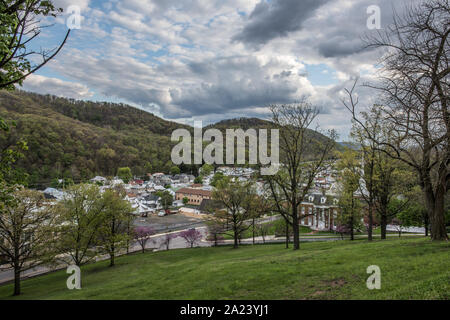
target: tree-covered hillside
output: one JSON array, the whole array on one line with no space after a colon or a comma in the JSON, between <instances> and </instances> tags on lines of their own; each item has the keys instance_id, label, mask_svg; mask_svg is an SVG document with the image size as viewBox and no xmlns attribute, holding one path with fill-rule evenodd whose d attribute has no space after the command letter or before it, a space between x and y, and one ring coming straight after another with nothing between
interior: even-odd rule
<instances>
[{"instance_id":1,"label":"tree-covered hillside","mask_svg":"<svg viewBox=\"0 0 450 320\"><path fill-rule=\"evenodd\" d=\"M12 92L0 91L0 117L16 122L16 127L7 135L0 136L0 148L14 144L21 139L28 143L29 150L25 153L25 157L18 162L17 166L29 175L29 186L42 188L50 185L53 180L64 178L77 182L89 179L96 175L111 176L115 175L119 167L130 167L134 175L144 175L150 172L169 172L173 165L170 160L171 150L174 144L170 140L171 133L178 128L193 129L190 127L164 120L150 113L122 104L82 101L20 91ZM217 128L223 132L227 129L272 128L273 123L255 118L243 118L222 121L206 128ZM180 166L183 172L196 172L198 166ZM326 139L323 135L311 130L310 133L319 139Z\"/></svg>"},{"instance_id":2,"label":"tree-covered hillside","mask_svg":"<svg viewBox=\"0 0 450 320\"><path fill-rule=\"evenodd\" d=\"M97 174L111 176L115 174L118 167L127 166L131 168L134 174L139 175L154 171L169 171L171 166L170 157L171 148L170 133L181 125L163 120L151 114L126 105L103 103L85 102L21 92L10 93L2 91L0 95L0 115L5 119L16 122L16 127L11 130L10 134L0 136L0 146L13 145L20 139L26 140L29 148L24 157L17 165L30 175L29 182L30 186L47 186L54 178L72 178L75 182L91 178Z\"/></svg>"}]
</instances>

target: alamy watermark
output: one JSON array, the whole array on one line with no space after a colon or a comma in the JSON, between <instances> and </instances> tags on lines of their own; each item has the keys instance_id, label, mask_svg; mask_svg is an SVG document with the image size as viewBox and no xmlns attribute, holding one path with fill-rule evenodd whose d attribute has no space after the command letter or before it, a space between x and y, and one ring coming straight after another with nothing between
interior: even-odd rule
<instances>
[{"instance_id":1,"label":"alamy watermark","mask_svg":"<svg viewBox=\"0 0 450 320\"><path fill-rule=\"evenodd\" d=\"M372 5L367 8L367 13L369 16L367 20L367 28L370 30L377 30L381 29L381 10L379 6L377 5Z\"/></svg>"},{"instance_id":2,"label":"alamy watermark","mask_svg":"<svg viewBox=\"0 0 450 320\"><path fill-rule=\"evenodd\" d=\"M371 274L367 280L366 283L368 289L370 290L377 289L381 289L381 271L379 266L375 265L371 265L366 269L367 274Z\"/></svg>"},{"instance_id":3,"label":"alamy watermark","mask_svg":"<svg viewBox=\"0 0 450 320\"><path fill-rule=\"evenodd\" d=\"M80 290L81 288L81 271L79 267L75 265L72 265L67 268L67 274L72 274L70 275L66 282L67 287L70 291L75 289Z\"/></svg>"},{"instance_id":4,"label":"alamy watermark","mask_svg":"<svg viewBox=\"0 0 450 320\"><path fill-rule=\"evenodd\" d=\"M246 164L246 141L248 138L248 164L253 165L261 165L261 175L275 175L279 169L279 129L274 129L270 130L270 155L268 151L268 129L259 129L258 133L255 129L249 129L245 131L241 129L227 129L225 135L225 164L230 165L238 164L242 165ZM171 158L172 162L177 165L184 164L196 164L200 165L203 163L220 165L224 164L224 138L222 132L217 129L208 129L203 133L202 121L194 122L194 136L193 140L190 132L186 129L177 129L172 134L172 142L180 142L172 149ZM192 160L192 141L193 143L194 151L193 162ZM209 144L204 147L205 142ZM237 160L235 156L236 149Z\"/></svg>"},{"instance_id":5,"label":"alamy watermark","mask_svg":"<svg viewBox=\"0 0 450 320\"><path fill-rule=\"evenodd\" d=\"M66 21L66 25L68 29L72 30L77 29L81 29L81 18L82 20L81 12L81 8L76 5L72 5L67 8L66 13L69 15Z\"/></svg>"}]
</instances>

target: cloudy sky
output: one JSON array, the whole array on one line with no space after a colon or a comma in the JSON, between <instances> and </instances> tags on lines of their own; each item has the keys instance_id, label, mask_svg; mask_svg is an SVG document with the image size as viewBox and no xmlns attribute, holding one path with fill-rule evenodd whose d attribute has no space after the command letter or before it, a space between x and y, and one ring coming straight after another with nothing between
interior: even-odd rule
<instances>
[{"instance_id":1,"label":"cloudy sky","mask_svg":"<svg viewBox=\"0 0 450 320\"><path fill-rule=\"evenodd\" d=\"M393 9L402 11L407 0L167 0L58 0L54 4L65 9L72 5L78 5L82 14L81 29L73 31L67 44L57 58L25 82L24 89L42 93L49 93L79 99L123 102L146 110L164 118L185 123L201 120L206 124L224 119L246 116L267 117L267 106L274 103L291 103L306 95L323 109L319 121L322 129L335 128L341 135L342 140L346 139L350 128L350 117L340 101L343 88L350 87L354 78L358 76L364 81L373 78L380 53L362 49L361 35L377 31L367 29L368 7L376 4L381 10L381 29L391 23ZM63 38L69 12L58 18L56 26L45 33L42 46L52 46ZM367 95L368 104L375 97Z\"/></svg>"}]
</instances>

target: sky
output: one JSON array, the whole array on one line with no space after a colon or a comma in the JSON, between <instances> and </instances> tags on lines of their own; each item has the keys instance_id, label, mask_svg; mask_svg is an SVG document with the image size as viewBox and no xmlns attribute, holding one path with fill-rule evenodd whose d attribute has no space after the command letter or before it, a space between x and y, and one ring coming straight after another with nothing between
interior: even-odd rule
<instances>
[{"instance_id":1,"label":"sky","mask_svg":"<svg viewBox=\"0 0 450 320\"><path fill-rule=\"evenodd\" d=\"M394 9L401 13L406 4L419 0L153 0L54 0L55 5L64 9L66 13L56 18L54 27L45 29L37 45L50 48L62 40L67 29L66 23L73 13L66 10L72 5L79 6L81 17L80 29L73 30L66 45L58 56L37 73L32 75L25 81L23 89L36 92L86 100L121 102L146 110L166 119L187 124L202 120L205 125L222 120L240 117L257 117L265 119L269 117L268 106L272 104L292 103L306 96L322 110L317 122L322 130L335 129L340 135L340 140L346 140L351 127L350 115L343 105L344 89L352 86L355 78L359 76L361 84L375 80L378 61L382 52L365 49L361 37L379 31L367 28L367 21L372 15L367 12L369 6L378 5L381 14L380 25L381 31L391 24ZM376 102L376 94L358 87L362 106L368 106Z\"/></svg>"}]
</instances>

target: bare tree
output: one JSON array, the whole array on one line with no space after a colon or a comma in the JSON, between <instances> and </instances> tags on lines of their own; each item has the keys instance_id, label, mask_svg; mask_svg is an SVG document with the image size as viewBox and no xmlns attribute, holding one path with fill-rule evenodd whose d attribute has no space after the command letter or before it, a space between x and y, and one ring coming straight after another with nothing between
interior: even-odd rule
<instances>
[{"instance_id":1,"label":"bare tree","mask_svg":"<svg viewBox=\"0 0 450 320\"><path fill-rule=\"evenodd\" d=\"M445 194L450 188L450 137L449 80L450 68L449 64L450 4L448 0L432 0L408 7L404 16L395 15L394 23L384 32L379 32L376 36L368 38L369 47L387 49L381 61L380 83L367 85L380 91L384 99L382 108L384 116L396 138L393 142L379 141L366 130L367 137L387 148L390 155L414 168L419 177L431 223L431 235L433 240L448 239L445 226L444 207ZM356 121L364 126L355 113L358 100L353 93L354 88L348 92L350 101L346 103Z\"/></svg>"},{"instance_id":2,"label":"bare tree","mask_svg":"<svg viewBox=\"0 0 450 320\"><path fill-rule=\"evenodd\" d=\"M290 105L274 105L270 107L272 114L272 121L280 131L280 152L282 167L276 175L266 177L266 181L269 188L271 197L274 203L274 211L280 213L293 230L294 236L294 250L300 249L299 224L301 220L311 214L303 214L299 213L299 207L313 184L315 178L326 169L335 146L336 133L332 130L328 134L329 138L320 138L308 129L319 114L319 108L312 106L305 97L299 103Z\"/></svg>"},{"instance_id":3,"label":"bare tree","mask_svg":"<svg viewBox=\"0 0 450 320\"><path fill-rule=\"evenodd\" d=\"M56 254L55 244L56 238L54 233L55 229L55 213L50 210L46 205L45 200L42 194L36 191L23 190L19 190L14 193L14 205L6 206L2 211L0 215L0 254L6 258L8 267L12 267L14 271L14 295L20 295L21 291L20 284L20 279L21 273L42 264L52 262Z\"/></svg>"},{"instance_id":4,"label":"bare tree","mask_svg":"<svg viewBox=\"0 0 450 320\"><path fill-rule=\"evenodd\" d=\"M37 0L5 0L0 2L1 31L0 42L2 49L0 52L0 89L14 89L14 84L22 84L23 80L31 74L37 71L45 65L58 54L66 42L70 33L69 29L59 47L51 49L43 49L37 42L43 29L53 26L44 23L40 18L50 16L54 17L62 12L62 9L56 9L51 1ZM38 50L35 48L42 48Z\"/></svg>"}]
</instances>

